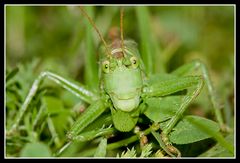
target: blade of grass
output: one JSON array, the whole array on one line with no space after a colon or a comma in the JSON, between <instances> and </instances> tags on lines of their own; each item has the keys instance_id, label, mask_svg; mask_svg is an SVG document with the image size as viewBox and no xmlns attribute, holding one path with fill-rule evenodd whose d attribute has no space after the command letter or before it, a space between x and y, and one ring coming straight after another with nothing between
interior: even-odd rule
<instances>
[{"instance_id":1,"label":"blade of grass","mask_svg":"<svg viewBox=\"0 0 240 163\"><path fill-rule=\"evenodd\" d=\"M151 31L149 26L150 22L149 17L149 12L147 7L139 6L141 7L136 7L136 13L138 21L138 26L141 40L141 44L140 45L142 58L145 64L146 68L146 70L147 74L152 73L153 73L153 53L154 55L153 46L150 37L150 35Z\"/></svg>"},{"instance_id":2,"label":"blade of grass","mask_svg":"<svg viewBox=\"0 0 240 163\"><path fill-rule=\"evenodd\" d=\"M85 37L86 42L85 51L85 64L84 75L85 81L91 89L92 88L97 88L98 86L98 76L97 65L96 52L94 51L96 48L94 45L93 38L93 34L95 34L95 31L94 31L92 26L90 22L86 23L86 39ZM87 6L89 7L85 7L86 11L91 18L93 19L94 12L94 8L91 6ZM88 21L86 18L85 21Z\"/></svg>"}]
</instances>

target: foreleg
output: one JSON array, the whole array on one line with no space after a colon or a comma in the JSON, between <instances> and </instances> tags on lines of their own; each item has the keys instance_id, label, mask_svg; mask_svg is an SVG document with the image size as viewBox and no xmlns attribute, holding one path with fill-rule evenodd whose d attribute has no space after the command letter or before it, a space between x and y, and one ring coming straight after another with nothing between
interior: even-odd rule
<instances>
[{"instance_id":1,"label":"foreleg","mask_svg":"<svg viewBox=\"0 0 240 163\"><path fill-rule=\"evenodd\" d=\"M70 140L77 140L82 141L87 140L93 137L97 134L95 131L91 132L88 132L88 134L79 135L79 133L97 118L103 113L108 106L107 105L103 100L98 100L89 106L78 118L71 128L67 134L67 138ZM103 134L106 132L106 133L111 132L111 129L107 130L102 130Z\"/></svg>"}]
</instances>

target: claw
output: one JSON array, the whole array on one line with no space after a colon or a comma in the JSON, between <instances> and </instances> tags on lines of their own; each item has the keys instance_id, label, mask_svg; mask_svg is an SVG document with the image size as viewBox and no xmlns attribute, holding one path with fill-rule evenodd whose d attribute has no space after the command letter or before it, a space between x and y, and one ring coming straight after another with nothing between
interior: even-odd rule
<instances>
[{"instance_id":1,"label":"claw","mask_svg":"<svg viewBox=\"0 0 240 163\"><path fill-rule=\"evenodd\" d=\"M166 150L167 154L169 152L175 156L177 157L181 157L181 153L177 148L173 146L169 140L168 136L167 135L162 133L161 136L161 138L163 142L166 146L166 148L167 152Z\"/></svg>"},{"instance_id":2,"label":"claw","mask_svg":"<svg viewBox=\"0 0 240 163\"><path fill-rule=\"evenodd\" d=\"M176 156L177 157L181 157L181 152L175 147L171 145L167 145L167 148L169 151L170 152Z\"/></svg>"},{"instance_id":3,"label":"claw","mask_svg":"<svg viewBox=\"0 0 240 163\"><path fill-rule=\"evenodd\" d=\"M140 147L144 147L148 142L148 140L147 136L143 135L141 135L140 140Z\"/></svg>"}]
</instances>

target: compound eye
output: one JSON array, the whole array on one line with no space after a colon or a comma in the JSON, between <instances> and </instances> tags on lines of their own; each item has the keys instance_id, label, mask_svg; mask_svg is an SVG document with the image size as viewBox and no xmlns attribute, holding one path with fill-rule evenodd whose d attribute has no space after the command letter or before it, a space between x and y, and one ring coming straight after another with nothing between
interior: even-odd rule
<instances>
[{"instance_id":1,"label":"compound eye","mask_svg":"<svg viewBox=\"0 0 240 163\"><path fill-rule=\"evenodd\" d=\"M109 73L109 64L110 66L109 60L108 62L107 60L103 62L102 65L103 72L108 73Z\"/></svg>"},{"instance_id":2,"label":"compound eye","mask_svg":"<svg viewBox=\"0 0 240 163\"><path fill-rule=\"evenodd\" d=\"M133 69L134 68L137 68L139 64L137 58L135 57L131 57L130 60L132 64Z\"/></svg>"}]
</instances>

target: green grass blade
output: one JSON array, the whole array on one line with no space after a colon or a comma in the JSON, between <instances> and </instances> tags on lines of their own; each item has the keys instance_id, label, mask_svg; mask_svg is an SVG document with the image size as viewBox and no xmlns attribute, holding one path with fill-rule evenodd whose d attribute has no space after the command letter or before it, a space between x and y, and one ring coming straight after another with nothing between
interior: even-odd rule
<instances>
[{"instance_id":1,"label":"green grass blade","mask_svg":"<svg viewBox=\"0 0 240 163\"><path fill-rule=\"evenodd\" d=\"M10 72L7 74L6 78L6 82L10 79L12 78L18 73L19 69L17 66L16 68L15 68Z\"/></svg>"},{"instance_id":2,"label":"green grass blade","mask_svg":"<svg viewBox=\"0 0 240 163\"><path fill-rule=\"evenodd\" d=\"M140 47L141 49L140 53L144 62L146 67L146 71L148 74L153 72L153 56L154 52L153 49L154 49L151 41L150 36L149 34L151 33L150 26L149 28L150 21L148 8L146 7L140 6L142 7L136 7L136 11L138 22L139 31L140 35L141 41Z\"/></svg>"},{"instance_id":3,"label":"green grass blade","mask_svg":"<svg viewBox=\"0 0 240 163\"><path fill-rule=\"evenodd\" d=\"M98 69L95 48L93 40L93 34L95 34L95 32L91 24L89 23L90 22L86 23L86 35L85 42L86 40L85 53L85 64L84 75L85 81L89 86L91 88L97 88L98 86ZM85 8L90 17L93 18L94 12L94 8L91 6L85 7ZM86 18L85 21L88 21Z\"/></svg>"}]
</instances>

